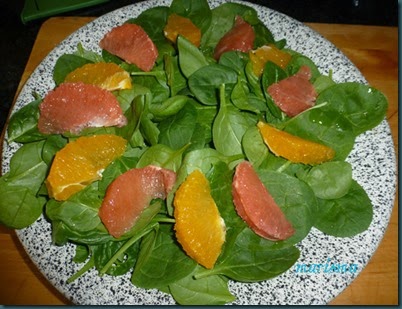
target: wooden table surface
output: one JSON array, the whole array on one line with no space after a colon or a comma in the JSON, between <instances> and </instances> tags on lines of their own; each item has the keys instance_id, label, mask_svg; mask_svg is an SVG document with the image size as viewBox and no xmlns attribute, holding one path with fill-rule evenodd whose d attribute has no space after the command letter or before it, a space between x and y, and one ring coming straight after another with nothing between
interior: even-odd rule
<instances>
[{"instance_id":1,"label":"wooden table surface","mask_svg":"<svg viewBox=\"0 0 402 309\"><path fill-rule=\"evenodd\" d=\"M376 87L386 95L390 103L387 116L392 132L396 154L398 149L398 28L391 27L327 24L308 23L308 25L337 46L360 70L372 86ZM17 238L14 231L0 226L0 304L13 305L46 305L69 304L68 300L51 286L30 260ZM335 305L348 304L394 305L398 304L398 202L397 196L389 225L382 242L367 266L352 283L330 303ZM94 18L88 17L54 17L45 21L39 32L21 80L20 88L36 67L51 50L68 35Z\"/></svg>"}]
</instances>

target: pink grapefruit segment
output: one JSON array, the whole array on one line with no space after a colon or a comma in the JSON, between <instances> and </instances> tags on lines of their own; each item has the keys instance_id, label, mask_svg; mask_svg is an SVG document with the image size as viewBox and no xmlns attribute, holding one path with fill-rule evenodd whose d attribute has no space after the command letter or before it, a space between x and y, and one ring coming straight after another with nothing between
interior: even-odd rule
<instances>
[{"instance_id":1,"label":"pink grapefruit segment","mask_svg":"<svg viewBox=\"0 0 402 309\"><path fill-rule=\"evenodd\" d=\"M310 67L302 66L298 72L294 75L284 79L268 87L267 91L270 95L277 106L286 114L290 117L296 116L297 115L305 110L314 106L317 95L314 86L310 83L311 73Z\"/></svg>"},{"instance_id":2,"label":"pink grapefruit segment","mask_svg":"<svg viewBox=\"0 0 402 309\"><path fill-rule=\"evenodd\" d=\"M172 189L176 179L176 175L173 171L150 165L143 168L136 168L129 170L116 178L109 186L99 211L99 215L103 223L111 235L117 238L130 230L135 224L143 210L150 204L151 200L156 198L165 199L167 195Z\"/></svg>"},{"instance_id":3,"label":"pink grapefruit segment","mask_svg":"<svg viewBox=\"0 0 402 309\"><path fill-rule=\"evenodd\" d=\"M237 51L246 52L250 51L253 47L255 36L254 30L251 25L246 22L238 15L235 20L235 24L232 29L227 32L220 40L217 45L214 52L214 58L219 59L221 55L225 52L230 51Z\"/></svg>"},{"instance_id":4,"label":"pink grapefruit segment","mask_svg":"<svg viewBox=\"0 0 402 309\"><path fill-rule=\"evenodd\" d=\"M123 113L118 101L112 93L97 86L78 82L76 83L63 83L55 89L49 92L44 98L39 107L40 115L38 122L38 128L41 133L46 134L60 134L68 132L77 134L87 127L101 127L116 126L120 127L126 125L127 120Z\"/></svg>"},{"instance_id":5,"label":"pink grapefruit segment","mask_svg":"<svg viewBox=\"0 0 402 309\"><path fill-rule=\"evenodd\" d=\"M135 24L128 23L115 27L108 32L100 41L99 46L103 49L121 58L131 64L135 64L139 68L144 71L150 71L154 66L156 59L158 56L158 51L156 46L148 35L141 26Z\"/></svg>"},{"instance_id":6,"label":"pink grapefruit segment","mask_svg":"<svg viewBox=\"0 0 402 309\"><path fill-rule=\"evenodd\" d=\"M292 236L295 232L291 224L287 219L282 211L259 178L252 166L248 161L244 161L237 165L232 185L233 200L235 205L236 210L239 215L256 234L264 238L275 241L280 240L284 240Z\"/></svg>"}]
</instances>

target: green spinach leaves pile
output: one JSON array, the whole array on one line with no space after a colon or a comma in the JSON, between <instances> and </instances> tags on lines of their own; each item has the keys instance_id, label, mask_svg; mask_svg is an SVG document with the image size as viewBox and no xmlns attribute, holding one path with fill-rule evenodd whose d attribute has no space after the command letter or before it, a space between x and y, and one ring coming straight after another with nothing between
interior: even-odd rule
<instances>
[{"instance_id":1,"label":"green spinach leaves pile","mask_svg":"<svg viewBox=\"0 0 402 309\"><path fill-rule=\"evenodd\" d=\"M349 237L365 231L371 222L373 213L371 202L364 190L352 177L352 167L345 160L353 147L356 136L378 125L384 118L388 102L381 92L369 86L352 82L336 84L330 76L321 74L311 59L291 50L292 60L284 70L269 61L261 78L254 75L247 54L239 52L227 52L216 62L212 56L214 48L222 36L233 27L235 16L239 15L253 27L256 33L255 48L267 44L274 44L279 48L286 48L286 40L276 41L270 31L259 19L254 9L239 3L225 3L211 10L206 0L173 0L171 7L153 7L127 22L140 24L159 48L157 64L152 71L145 73L104 51L100 54L87 50L79 43L76 53L62 55L54 66L55 85L61 84L68 73L86 63L104 61L117 63L131 74L134 88L114 92L129 121L127 127L86 129L80 135L111 133L124 137L129 143L126 153L104 170L102 178L62 203L49 198L44 183L54 154L76 135L41 135L37 129L39 97L13 114L8 125L8 141L22 144L11 160L8 172L0 178L0 223L19 230L34 223L42 214L51 222L53 243L60 246L70 242L76 244L76 254L73 260L85 266L68 281L73 281L93 266L102 274L117 276L131 272L133 285L146 289L155 288L172 295L178 304L223 304L236 300L228 288L228 279L243 282L257 282L275 277L289 269L299 259L299 251L295 245L308 235L312 227L337 237ZM226 240L222 252L213 270L204 269L187 256L175 239L172 201L174 190L165 201L156 199L144 211L138 223L126 234L117 240L109 235L98 217L98 210L107 187L114 178L132 168L154 164L177 172L177 186L196 168L201 170L209 180L213 196L227 227ZM261 179L296 230L295 234L287 240L274 242L261 238L251 231L236 213L232 202L231 187L234 166L241 160L248 160L253 164ZM256 127L258 120L266 121L285 131L332 147L337 153L333 161L314 166L291 163L269 152ZM292 118L286 117L274 104L266 91L267 86L297 72L301 65L308 65L313 73L312 81L319 95L315 107ZM190 18L202 31L201 47L197 48L183 37L179 37L176 44L172 44L163 36L163 27L172 12Z\"/></svg>"}]
</instances>

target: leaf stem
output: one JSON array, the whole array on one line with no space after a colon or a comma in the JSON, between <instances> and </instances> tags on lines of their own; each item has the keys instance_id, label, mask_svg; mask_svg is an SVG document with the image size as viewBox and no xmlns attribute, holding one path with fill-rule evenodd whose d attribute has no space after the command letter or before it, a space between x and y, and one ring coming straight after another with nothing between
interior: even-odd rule
<instances>
[{"instance_id":1,"label":"leaf stem","mask_svg":"<svg viewBox=\"0 0 402 309\"><path fill-rule=\"evenodd\" d=\"M67 280L68 285L77 279L86 272L90 269L95 266L94 257L93 255L92 255L88 262L77 272L69 278Z\"/></svg>"},{"instance_id":2,"label":"leaf stem","mask_svg":"<svg viewBox=\"0 0 402 309\"><path fill-rule=\"evenodd\" d=\"M277 169L277 172L282 172L293 163L290 161L288 161L285 163Z\"/></svg>"},{"instance_id":3,"label":"leaf stem","mask_svg":"<svg viewBox=\"0 0 402 309\"><path fill-rule=\"evenodd\" d=\"M320 108L328 104L328 102L324 102L305 110L297 115L291 118L284 122L278 124L277 127L279 129L283 130L287 125L293 121L298 118L305 113L314 109Z\"/></svg>"},{"instance_id":4,"label":"leaf stem","mask_svg":"<svg viewBox=\"0 0 402 309\"><path fill-rule=\"evenodd\" d=\"M174 223L176 222L174 218L161 218L156 220L160 223Z\"/></svg>"},{"instance_id":5,"label":"leaf stem","mask_svg":"<svg viewBox=\"0 0 402 309\"><path fill-rule=\"evenodd\" d=\"M142 232L135 235L126 242L111 258L99 272L99 276L101 276L105 274L108 270L121 255L132 245L138 240L150 232L154 227L158 225L158 221L146 227Z\"/></svg>"}]
</instances>

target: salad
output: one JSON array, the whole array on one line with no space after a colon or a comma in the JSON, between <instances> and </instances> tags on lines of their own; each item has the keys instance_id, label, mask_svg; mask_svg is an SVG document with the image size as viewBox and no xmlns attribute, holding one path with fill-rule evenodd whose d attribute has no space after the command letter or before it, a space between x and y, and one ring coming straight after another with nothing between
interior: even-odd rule
<instances>
[{"instance_id":1,"label":"salad","mask_svg":"<svg viewBox=\"0 0 402 309\"><path fill-rule=\"evenodd\" d=\"M313 227L335 237L351 237L366 230L372 219L372 204L362 187L353 179L351 166L345 160L352 149L357 136L379 124L385 117L387 101L379 91L369 86L353 82L335 83L330 75L322 75L311 59L286 47L286 39L276 40L251 7L237 3L225 3L211 10L206 1L186 1L174 0L170 6L152 8L126 22L142 26L158 48L159 55L152 70L146 72L104 50L99 54L78 44L76 53L61 56L54 69L54 81L59 86L67 74L86 63L114 62L130 74L134 87L114 92L129 123L122 127L87 128L78 134L42 134L37 128L42 97L36 97L34 101L13 114L7 131L8 142L22 145L10 161L10 170L0 178L0 223L15 228L23 228L33 223L43 214L51 223L54 245L61 246L71 243L76 245L75 263L83 263L82 269L69 280L73 281L93 267L102 275L118 276L130 272L133 285L147 289L156 288L171 295L179 304L223 304L236 300L228 288L228 280L243 282L257 282L270 279L288 270L300 258L297 244L305 238ZM132 230L117 239L110 235L97 215L108 185L126 170L154 165L177 172L177 188L193 170L198 169L208 178L214 200L226 225L226 241L213 269L205 269L187 256L175 239L173 209L174 189L165 200L156 199L144 211ZM56 153L82 135L115 134L129 141L125 153L105 169L100 180L92 183L66 201L57 201L50 198L44 183ZM245 160L251 162L260 178L295 229L295 234L288 239L276 241L261 238L239 217L234 208L231 188L235 165ZM328 146L336 152L330 161L312 165L292 162L272 153L259 134L257 123L261 120L293 135ZM271 61L265 64L261 77L254 72L249 53L235 50L223 53L218 60L214 58L214 49L224 34L232 29L237 15L253 27L255 34L253 51L263 46L274 46L290 55L290 61L282 68ZM312 75L310 80L317 94L314 106L294 116L289 116L278 107L267 92L268 87L296 74L303 67L308 67ZM176 45L165 38L163 30L169 16L174 13L189 18L202 32L200 46L196 47L184 37L178 37Z\"/></svg>"}]
</instances>

